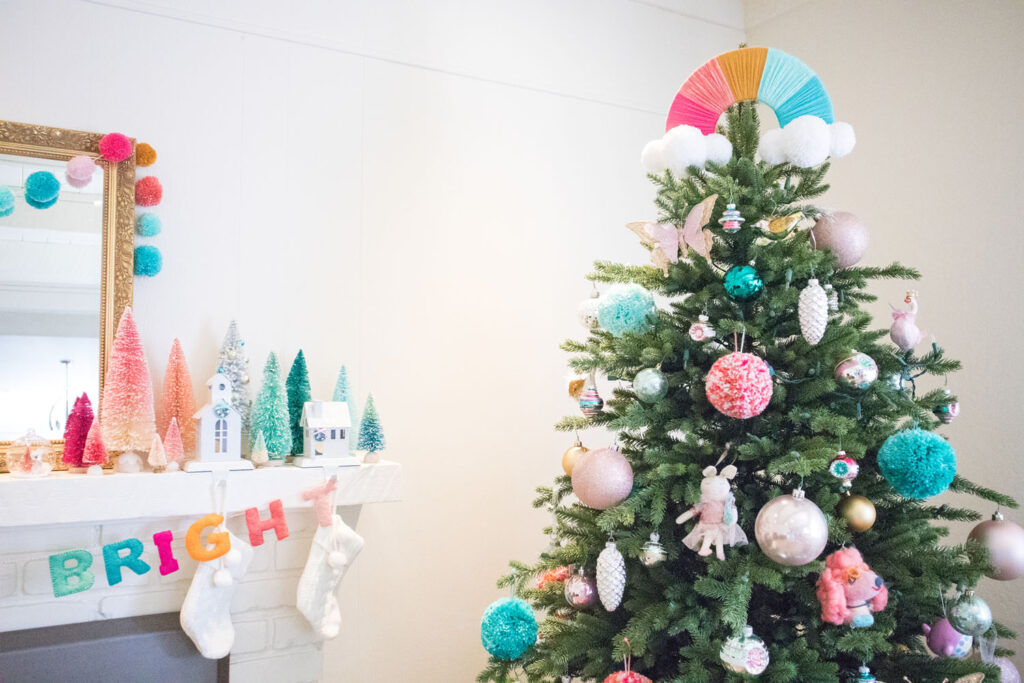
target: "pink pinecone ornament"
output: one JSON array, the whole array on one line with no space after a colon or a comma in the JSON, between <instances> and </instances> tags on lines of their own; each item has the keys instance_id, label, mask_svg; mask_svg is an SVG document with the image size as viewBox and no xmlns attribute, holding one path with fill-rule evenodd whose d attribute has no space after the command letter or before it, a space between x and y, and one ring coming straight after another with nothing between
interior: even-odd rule
<instances>
[{"instance_id":1,"label":"pink pinecone ornament","mask_svg":"<svg viewBox=\"0 0 1024 683\"><path fill-rule=\"evenodd\" d=\"M907 310L900 310L893 308L893 322L890 329L890 338L903 352L910 351L920 342L924 335L916 324L916 316L918 312L917 291L912 290L908 292L904 301L908 306Z\"/></svg>"}]
</instances>

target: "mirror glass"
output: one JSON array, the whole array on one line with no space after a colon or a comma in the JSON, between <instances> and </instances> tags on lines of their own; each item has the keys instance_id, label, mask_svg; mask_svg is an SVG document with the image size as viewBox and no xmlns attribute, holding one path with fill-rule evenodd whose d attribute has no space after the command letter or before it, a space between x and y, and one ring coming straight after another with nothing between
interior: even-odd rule
<instances>
[{"instance_id":1,"label":"mirror glass","mask_svg":"<svg viewBox=\"0 0 1024 683\"><path fill-rule=\"evenodd\" d=\"M104 172L99 166L88 185L77 189L66 182L64 161L0 154L0 188L7 186L14 195L14 211L0 218L0 440L16 439L32 427L41 438L62 439L66 417L79 393L87 393L95 411L98 403L100 341L100 300L102 263ZM57 201L46 208L37 208L26 202L25 183L30 174L48 171L60 184Z\"/></svg>"}]
</instances>

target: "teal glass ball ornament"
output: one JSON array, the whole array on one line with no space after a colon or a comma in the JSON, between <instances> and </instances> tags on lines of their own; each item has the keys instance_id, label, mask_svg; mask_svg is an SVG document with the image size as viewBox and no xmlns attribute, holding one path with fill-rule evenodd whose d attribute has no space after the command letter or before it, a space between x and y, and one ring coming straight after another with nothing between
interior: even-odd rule
<instances>
[{"instance_id":1,"label":"teal glass ball ornament","mask_svg":"<svg viewBox=\"0 0 1024 683\"><path fill-rule=\"evenodd\" d=\"M763 289L764 284L754 267L747 265L741 265L730 268L725 274L724 283L725 290L730 298L737 301L747 301L757 297Z\"/></svg>"},{"instance_id":2,"label":"teal glass ball ornament","mask_svg":"<svg viewBox=\"0 0 1024 683\"><path fill-rule=\"evenodd\" d=\"M655 368L648 368L639 372L633 380L633 389L639 399L646 403L652 403L661 399L668 393L668 382L666 376L659 370Z\"/></svg>"}]
</instances>

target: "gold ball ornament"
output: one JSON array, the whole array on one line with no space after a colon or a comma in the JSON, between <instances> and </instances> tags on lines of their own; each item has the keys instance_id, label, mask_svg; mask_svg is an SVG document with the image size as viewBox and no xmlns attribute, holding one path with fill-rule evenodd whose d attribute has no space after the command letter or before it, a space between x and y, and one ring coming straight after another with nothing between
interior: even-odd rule
<instances>
[{"instance_id":1,"label":"gold ball ornament","mask_svg":"<svg viewBox=\"0 0 1024 683\"><path fill-rule=\"evenodd\" d=\"M845 496L838 506L838 512L844 519L851 530L857 532L863 532L869 530L876 521L876 508L868 498L859 495Z\"/></svg>"},{"instance_id":2,"label":"gold ball ornament","mask_svg":"<svg viewBox=\"0 0 1024 683\"><path fill-rule=\"evenodd\" d=\"M562 467L566 475L571 476L573 468L579 458L586 454L589 450L581 444L578 438L576 443L565 451L562 457Z\"/></svg>"}]
</instances>

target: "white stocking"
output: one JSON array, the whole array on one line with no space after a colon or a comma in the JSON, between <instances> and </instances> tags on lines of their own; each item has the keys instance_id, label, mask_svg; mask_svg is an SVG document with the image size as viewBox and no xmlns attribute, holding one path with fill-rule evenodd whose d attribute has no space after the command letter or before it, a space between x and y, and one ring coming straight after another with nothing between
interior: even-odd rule
<instances>
[{"instance_id":1,"label":"white stocking","mask_svg":"<svg viewBox=\"0 0 1024 683\"><path fill-rule=\"evenodd\" d=\"M341 579L364 545L362 537L349 527L335 513L332 526L318 528L314 536L307 561L299 582L297 591L296 606L309 622L320 640L335 638L340 633L341 617L335 593Z\"/></svg>"},{"instance_id":2,"label":"white stocking","mask_svg":"<svg viewBox=\"0 0 1024 683\"><path fill-rule=\"evenodd\" d=\"M230 605L236 584L245 574L253 558L253 548L229 531L231 550L221 558L199 564L181 608L180 617L181 626L204 658L217 659L227 656L232 648L235 634L230 613Z\"/></svg>"}]
</instances>

